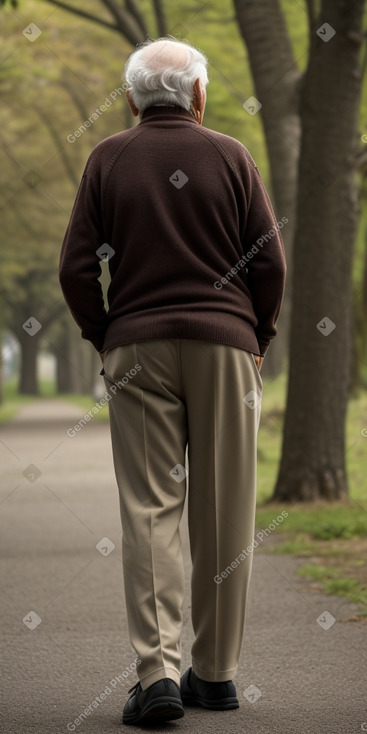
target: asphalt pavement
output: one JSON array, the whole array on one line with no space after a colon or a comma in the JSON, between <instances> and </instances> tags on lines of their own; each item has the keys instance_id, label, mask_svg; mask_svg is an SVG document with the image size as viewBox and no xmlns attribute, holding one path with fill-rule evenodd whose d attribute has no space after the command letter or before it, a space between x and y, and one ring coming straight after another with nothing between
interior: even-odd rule
<instances>
[{"instance_id":1,"label":"asphalt pavement","mask_svg":"<svg viewBox=\"0 0 367 734\"><path fill-rule=\"evenodd\" d=\"M108 425L91 419L79 430L75 428L84 414L78 407L54 400L42 400L23 407L15 420L0 429L1 488L0 493L1 644L0 649L1 682L0 731L9 734L66 734L69 730L84 734L113 734L141 729L121 725L122 710L130 688L136 683L135 654L128 639L122 579L120 514L113 468ZM323 595L295 573L303 561L292 557L267 555L261 545L255 551L249 604L240 667L234 680L241 707L234 711L216 712L187 708L184 717L152 731L241 734L350 734L367 731L367 624L353 620L357 608L340 597ZM181 523L186 572L186 588L182 642L182 673L191 663L190 652L193 636L190 618L190 562L186 512Z\"/></svg>"}]
</instances>

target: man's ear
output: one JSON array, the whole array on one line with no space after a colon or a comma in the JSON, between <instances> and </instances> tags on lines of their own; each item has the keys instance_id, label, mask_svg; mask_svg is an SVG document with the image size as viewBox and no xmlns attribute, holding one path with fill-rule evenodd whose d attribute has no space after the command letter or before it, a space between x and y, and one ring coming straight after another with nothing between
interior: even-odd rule
<instances>
[{"instance_id":1,"label":"man's ear","mask_svg":"<svg viewBox=\"0 0 367 734\"><path fill-rule=\"evenodd\" d=\"M126 97L130 108L134 117L136 117L139 115L139 111L135 104L134 103L129 89L128 88L125 92Z\"/></svg>"},{"instance_id":2,"label":"man's ear","mask_svg":"<svg viewBox=\"0 0 367 734\"><path fill-rule=\"evenodd\" d=\"M195 112L195 116L200 125L202 124L204 113L206 101L206 93L200 78L197 78L194 83L193 88L193 95L192 106Z\"/></svg>"}]
</instances>

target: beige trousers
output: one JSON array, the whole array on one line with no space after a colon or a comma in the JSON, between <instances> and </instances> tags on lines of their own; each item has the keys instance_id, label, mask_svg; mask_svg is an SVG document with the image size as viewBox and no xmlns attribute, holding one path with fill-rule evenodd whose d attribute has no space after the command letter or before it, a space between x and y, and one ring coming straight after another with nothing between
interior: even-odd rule
<instances>
[{"instance_id":1,"label":"beige trousers","mask_svg":"<svg viewBox=\"0 0 367 734\"><path fill-rule=\"evenodd\" d=\"M236 672L243 638L247 592L251 571L256 495L256 448L261 405L262 381L252 355L247 351L221 344L187 339L163 339L134 343L108 350L104 360L105 383L112 397L109 401L111 435L115 471L119 492L123 537L123 568L128 626L131 643L141 661L137 671L143 690L161 678L168 677L180 684L180 643L184 589L184 571L179 529L188 484L188 514L192 569L192 621L195 638L192 648L192 666L197 676L208 681L230 680ZM189 465L185 469L186 446Z\"/></svg>"}]
</instances>

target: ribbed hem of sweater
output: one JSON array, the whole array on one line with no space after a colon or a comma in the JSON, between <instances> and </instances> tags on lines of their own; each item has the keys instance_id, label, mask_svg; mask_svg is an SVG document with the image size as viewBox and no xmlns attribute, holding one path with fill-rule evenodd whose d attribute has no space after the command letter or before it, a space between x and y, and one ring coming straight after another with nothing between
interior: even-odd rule
<instances>
[{"instance_id":1,"label":"ribbed hem of sweater","mask_svg":"<svg viewBox=\"0 0 367 734\"><path fill-rule=\"evenodd\" d=\"M120 317L109 324L103 346L103 351L135 342L147 341L154 339L192 339L220 343L245 350L257 355L264 354L264 349L260 350L253 326L245 320L233 315L216 312L189 314L166 314L155 320L143 313Z\"/></svg>"}]
</instances>

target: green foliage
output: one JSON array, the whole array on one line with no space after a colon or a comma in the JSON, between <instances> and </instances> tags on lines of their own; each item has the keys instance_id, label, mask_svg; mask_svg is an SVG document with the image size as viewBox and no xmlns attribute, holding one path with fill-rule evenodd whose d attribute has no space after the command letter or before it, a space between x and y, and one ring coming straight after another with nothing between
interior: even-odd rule
<instances>
[{"instance_id":1,"label":"green foliage","mask_svg":"<svg viewBox=\"0 0 367 734\"><path fill-rule=\"evenodd\" d=\"M263 528L267 527L282 510L288 511L288 517L272 532L279 533L287 533L287 537L297 541L299 547L303 547L304 544L314 540L330 540L336 538L351 539L349 538L367 537L367 495L365 501L356 505L353 501L349 504L343 503L335 503L295 505L260 505L257 510L257 524Z\"/></svg>"},{"instance_id":2,"label":"green foliage","mask_svg":"<svg viewBox=\"0 0 367 734\"><path fill-rule=\"evenodd\" d=\"M102 139L132 124L123 95L119 95L114 103L71 144L66 137L76 130L121 82L121 72L132 47L120 34L56 7L45 0L20 0L16 14L11 10L12 3L2 1L2 63L0 67L0 144L2 148L2 163L0 175L0 205L2 222L0 274L4 325L15 331L32 312L40 321L55 310L62 297L58 283L57 268L60 247L82 170L92 148ZM210 3L178 1L164 4L169 34L188 40L203 50L209 59L209 79L207 107L204 124L241 140L250 150L269 186L269 168L260 114L250 117L242 106L248 96L255 94L247 51L240 36L231 0L214 0ZM306 68L309 42L306 6L291 0L281 0L297 66L302 70ZM271 492L280 445L279 427L281 419L277 410L268 420L267 428L269 436L266 454L260 449L260 496L264 497ZM357 298L361 296L361 276L365 246L366 218L366 197L363 191L361 224L354 269ZM148 0L138 0L152 37L157 37L152 2ZM87 11L106 20L112 19L101 0L90 0ZM361 110L361 129L366 130L367 108L367 85L364 83ZM34 42L28 41L24 31L29 23L37 25L41 32Z\"/></svg>"},{"instance_id":3,"label":"green foliage","mask_svg":"<svg viewBox=\"0 0 367 734\"><path fill-rule=\"evenodd\" d=\"M323 522L316 528L312 532L312 538L327 540L334 538L338 538L367 537L367 514L361 515L358 510L357 516L350 517L349 513L343 513L343 517L331 518Z\"/></svg>"},{"instance_id":4,"label":"green foliage","mask_svg":"<svg viewBox=\"0 0 367 734\"><path fill-rule=\"evenodd\" d=\"M345 571L339 568L319 565L307 564L297 570L298 575L319 583L322 590L331 595L337 595L347 597L349 602L360 605L361 610L359 614L360 617L367 615L367 589L365 584L361 583L357 579L344 576Z\"/></svg>"},{"instance_id":5,"label":"green foliage","mask_svg":"<svg viewBox=\"0 0 367 734\"><path fill-rule=\"evenodd\" d=\"M338 569L330 567L319 565L306 564L299 569L298 572L299 575L314 579L315 580L323 580L327 576L330 578L335 578L338 574Z\"/></svg>"},{"instance_id":6,"label":"green foliage","mask_svg":"<svg viewBox=\"0 0 367 734\"><path fill-rule=\"evenodd\" d=\"M28 396L19 396L17 388L17 382L14 380L6 382L4 389L4 403L0 407L0 424L6 424L16 416L22 406L34 402L35 398Z\"/></svg>"},{"instance_id":7,"label":"green foliage","mask_svg":"<svg viewBox=\"0 0 367 734\"><path fill-rule=\"evenodd\" d=\"M19 13L15 15L7 7L2 11L3 29L3 60L0 73L0 120L2 155L0 179L0 207L2 216L0 275L4 325L16 334L31 313L41 322L57 313L62 298L57 275L59 252L80 177L90 151L100 140L132 123L123 94L71 144L67 138L103 103L110 92L121 86L121 75L124 63L132 49L120 35L62 10L33 0L22 0ZM169 32L184 36L203 47L210 60L210 90L205 124L244 140L265 170L265 154L260 118L250 118L242 107L242 102L252 91L250 74L243 72L246 62L246 54L234 20L231 3L227 0L223 7L218 1L210 6L188 8L184 1L167 8ZM87 6L91 13L107 18L108 14L101 2L95 0ZM151 3L143 0L141 6L155 35ZM24 32L31 22L38 27L40 34L32 43Z\"/></svg>"},{"instance_id":8,"label":"green foliage","mask_svg":"<svg viewBox=\"0 0 367 734\"><path fill-rule=\"evenodd\" d=\"M0 206L2 219L0 272L3 322L13 333L19 334L23 322L32 314L43 324L59 315L61 306L65 308L58 281L58 263L60 248L81 174L90 150L100 139L121 128L121 94L112 110L107 112L73 146L67 141L67 135L75 130L106 98L106 92L120 86L121 58L117 59L117 53L110 55L107 62L104 57L107 39L107 32L95 26L91 35L84 33L85 21L71 22L70 16L62 12L40 13L40 3L23 2L22 17L3 10L5 37L3 45L4 60L1 66L0 89L2 101L0 108L0 144L2 148L2 163L0 175ZM32 43L22 34L31 21L41 30L40 36ZM109 73L115 82L110 86L106 79Z\"/></svg>"}]
</instances>

